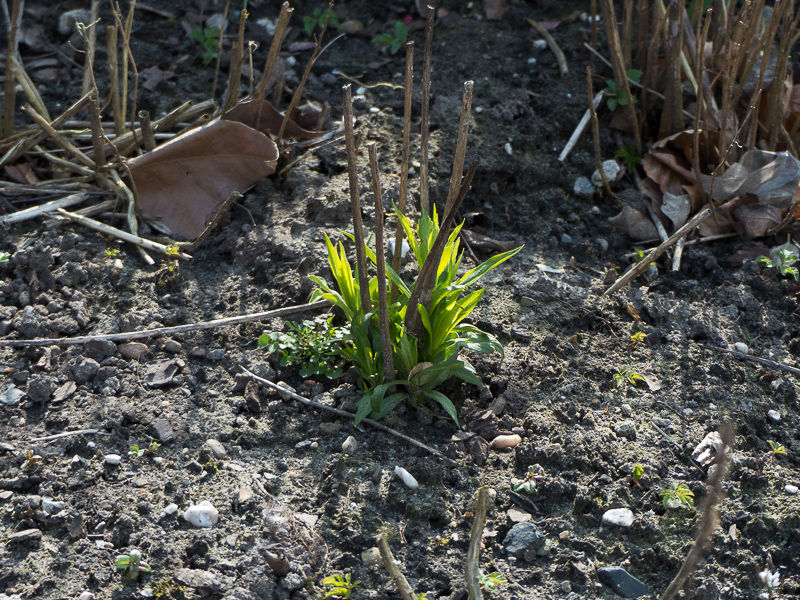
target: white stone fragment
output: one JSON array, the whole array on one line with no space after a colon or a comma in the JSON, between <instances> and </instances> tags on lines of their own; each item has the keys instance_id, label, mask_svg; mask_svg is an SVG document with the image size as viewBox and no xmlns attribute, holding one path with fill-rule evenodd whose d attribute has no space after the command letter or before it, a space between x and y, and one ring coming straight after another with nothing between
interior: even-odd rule
<instances>
[{"instance_id":1,"label":"white stone fragment","mask_svg":"<svg viewBox=\"0 0 800 600\"><path fill-rule=\"evenodd\" d=\"M623 527L629 527L632 525L634 518L633 512L627 508L610 509L604 513L601 522L612 525L617 525Z\"/></svg>"},{"instance_id":2,"label":"white stone fragment","mask_svg":"<svg viewBox=\"0 0 800 600\"><path fill-rule=\"evenodd\" d=\"M741 342L736 342L734 345L734 350L743 354L749 354L749 349L747 345Z\"/></svg>"},{"instance_id":3,"label":"white stone fragment","mask_svg":"<svg viewBox=\"0 0 800 600\"><path fill-rule=\"evenodd\" d=\"M610 184L614 183L619 175L621 170L621 168L615 160L607 160L602 163L602 167L605 174L606 178ZM598 170L595 170L591 177L591 181L593 185L599 188L603 185L603 180Z\"/></svg>"},{"instance_id":4,"label":"white stone fragment","mask_svg":"<svg viewBox=\"0 0 800 600\"><path fill-rule=\"evenodd\" d=\"M117 454L109 454L105 456L105 463L109 465L118 465L121 461L121 456Z\"/></svg>"},{"instance_id":5,"label":"white stone fragment","mask_svg":"<svg viewBox=\"0 0 800 600\"><path fill-rule=\"evenodd\" d=\"M219 521L219 512L209 501L205 500L197 504L190 507L184 512L184 518L194 526L201 528L211 528Z\"/></svg>"},{"instance_id":6,"label":"white stone fragment","mask_svg":"<svg viewBox=\"0 0 800 600\"><path fill-rule=\"evenodd\" d=\"M410 473L400 466L396 466L394 470L395 475L403 481L406 486L413 490L419 489L419 485L417 481Z\"/></svg>"},{"instance_id":7,"label":"white stone fragment","mask_svg":"<svg viewBox=\"0 0 800 600\"><path fill-rule=\"evenodd\" d=\"M796 495L797 494L799 490L798 486L793 485L788 483L785 487L785 491L790 494Z\"/></svg>"},{"instance_id":8,"label":"white stone fragment","mask_svg":"<svg viewBox=\"0 0 800 600\"><path fill-rule=\"evenodd\" d=\"M768 416L775 422L779 422L781 419L781 413L773 409L768 410Z\"/></svg>"},{"instance_id":9,"label":"white stone fragment","mask_svg":"<svg viewBox=\"0 0 800 600\"><path fill-rule=\"evenodd\" d=\"M350 435L342 444L342 452L345 454L353 454L357 449L358 443L354 436Z\"/></svg>"},{"instance_id":10,"label":"white stone fragment","mask_svg":"<svg viewBox=\"0 0 800 600\"><path fill-rule=\"evenodd\" d=\"M170 503L165 507L163 511L165 515L171 515L176 513L178 509L178 505L174 503Z\"/></svg>"},{"instance_id":11,"label":"white stone fragment","mask_svg":"<svg viewBox=\"0 0 800 600\"><path fill-rule=\"evenodd\" d=\"M507 155L511 156L513 155L513 150L511 144L507 142L504 146L504 149Z\"/></svg>"}]
</instances>

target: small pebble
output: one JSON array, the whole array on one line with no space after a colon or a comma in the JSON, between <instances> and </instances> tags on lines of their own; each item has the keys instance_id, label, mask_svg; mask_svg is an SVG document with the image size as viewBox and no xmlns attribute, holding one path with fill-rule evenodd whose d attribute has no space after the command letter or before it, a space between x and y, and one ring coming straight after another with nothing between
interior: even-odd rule
<instances>
[{"instance_id":1,"label":"small pebble","mask_svg":"<svg viewBox=\"0 0 800 600\"><path fill-rule=\"evenodd\" d=\"M394 472L404 483L408 487L413 490L419 489L419 485L416 479L407 471L403 468L399 466L395 466Z\"/></svg>"},{"instance_id":2,"label":"small pebble","mask_svg":"<svg viewBox=\"0 0 800 600\"><path fill-rule=\"evenodd\" d=\"M787 484L785 487L785 491L790 494L796 495L797 494L799 489L798 486Z\"/></svg>"},{"instance_id":3,"label":"small pebble","mask_svg":"<svg viewBox=\"0 0 800 600\"><path fill-rule=\"evenodd\" d=\"M342 452L345 454L353 454L357 449L358 443L354 436L350 435L342 444Z\"/></svg>"},{"instance_id":4,"label":"small pebble","mask_svg":"<svg viewBox=\"0 0 800 600\"><path fill-rule=\"evenodd\" d=\"M516 434L511 435L501 435L494 438L490 444L490 448L497 449L501 449L512 448L518 445L522 442L522 437Z\"/></svg>"},{"instance_id":5,"label":"small pebble","mask_svg":"<svg viewBox=\"0 0 800 600\"><path fill-rule=\"evenodd\" d=\"M562 592L567 593L571 592L571 585L569 581L563 581L561 584L561 588Z\"/></svg>"},{"instance_id":6,"label":"small pebble","mask_svg":"<svg viewBox=\"0 0 800 600\"><path fill-rule=\"evenodd\" d=\"M165 515L171 515L176 513L178 509L178 505L174 503L170 503L165 507L163 511Z\"/></svg>"},{"instance_id":7,"label":"small pebble","mask_svg":"<svg viewBox=\"0 0 800 600\"><path fill-rule=\"evenodd\" d=\"M94 594L88 591L84 591L79 595L79 600L93 600L94 598Z\"/></svg>"},{"instance_id":8,"label":"small pebble","mask_svg":"<svg viewBox=\"0 0 800 600\"><path fill-rule=\"evenodd\" d=\"M629 527L632 525L634 518L633 512L629 509L626 508L610 509L604 513L602 518L602 522L608 524L616 525L624 527Z\"/></svg>"},{"instance_id":9,"label":"small pebble","mask_svg":"<svg viewBox=\"0 0 800 600\"><path fill-rule=\"evenodd\" d=\"M734 350L740 353L745 354L749 354L749 349L747 345L741 342L738 342L734 344Z\"/></svg>"},{"instance_id":10,"label":"small pebble","mask_svg":"<svg viewBox=\"0 0 800 600\"><path fill-rule=\"evenodd\" d=\"M780 422L781 418L781 414L777 411L773 409L772 409L768 411L768 415L775 423Z\"/></svg>"},{"instance_id":11,"label":"small pebble","mask_svg":"<svg viewBox=\"0 0 800 600\"><path fill-rule=\"evenodd\" d=\"M184 512L184 518L196 527L205 528L211 528L219 521L219 512L209 501L205 500L197 504L190 507Z\"/></svg>"},{"instance_id":12,"label":"small pebble","mask_svg":"<svg viewBox=\"0 0 800 600\"><path fill-rule=\"evenodd\" d=\"M105 456L105 463L109 465L118 465L121 461L121 456L117 454L109 454Z\"/></svg>"}]
</instances>

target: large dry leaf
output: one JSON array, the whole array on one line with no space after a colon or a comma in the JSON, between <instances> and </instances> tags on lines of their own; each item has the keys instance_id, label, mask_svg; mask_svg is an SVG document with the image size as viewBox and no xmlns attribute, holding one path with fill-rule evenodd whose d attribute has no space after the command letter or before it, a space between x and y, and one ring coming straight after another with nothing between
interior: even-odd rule
<instances>
[{"instance_id":1,"label":"large dry leaf","mask_svg":"<svg viewBox=\"0 0 800 600\"><path fill-rule=\"evenodd\" d=\"M159 221L168 227L172 233L187 239L197 238L220 205L235 191L242 191L275 171L278 155L277 145L265 135L241 123L223 120L216 121L178 137L148 153L129 162L143 216L147 220Z\"/></svg>"},{"instance_id":2,"label":"large dry leaf","mask_svg":"<svg viewBox=\"0 0 800 600\"><path fill-rule=\"evenodd\" d=\"M222 116L222 120L239 122L255 129L259 106L257 100L251 100L238 104ZM261 116L258 130L265 134L277 136L279 132L284 117L269 102L264 100L261 104ZM310 131L302 128L290 118L287 125L284 135L291 138L300 139L313 139L325 135L324 131Z\"/></svg>"},{"instance_id":3,"label":"large dry leaf","mask_svg":"<svg viewBox=\"0 0 800 600\"><path fill-rule=\"evenodd\" d=\"M609 219L609 223L621 230L635 241L643 241L658 238L658 233L655 226L652 221L637 210L632 207L625 205L621 213Z\"/></svg>"},{"instance_id":4,"label":"large dry leaf","mask_svg":"<svg viewBox=\"0 0 800 600\"><path fill-rule=\"evenodd\" d=\"M766 235L768 230L773 228L781 222L784 211L774 206L761 203L740 206L733 211L734 216L743 228L743 234L750 239Z\"/></svg>"}]
</instances>

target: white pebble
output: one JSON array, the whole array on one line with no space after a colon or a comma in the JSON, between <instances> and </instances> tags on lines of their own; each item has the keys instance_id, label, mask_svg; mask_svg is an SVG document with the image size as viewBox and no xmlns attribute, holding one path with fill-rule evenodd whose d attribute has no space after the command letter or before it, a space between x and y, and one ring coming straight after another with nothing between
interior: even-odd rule
<instances>
[{"instance_id":1,"label":"white pebble","mask_svg":"<svg viewBox=\"0 0 800 600\"><path fill-rule=\"evenodd\" d=\"M778 422L781 420L781 414L777 411L773 409L772 409L768 411L768 415L773 421Z\"/></svg>"},{"instance_id":2,"label":"white pebble","mask_svg":"<svg viewBox=\"0 0 800 600\"><path fill-rule=\"evenodd\" d=\"M533 41L533 47L537 49L543 49L547 47L547 42L542 39L538 39Z\"/></svg>"},{"instance_id":3,"label":"white pebble","mask_svg":"<svg viewBox=\"0 0 800 600\"><path fill-rule=\"evenodd\" d=\"M512 147L510 143L506 143L504 146L504 149L506 153L510 156L514 155L513 154L513 152Z\"/></svg>"},{"instance_id":4,"label":"white pebble","mask_svg":"<svg viewBox=\"0 0 800 600\"><path fill-rule=\"evenodd\" d=\"M354 436L350 435L342 444L342 452L345 454L354 454L358 446L358 443Z\"/></svg>"},{"instance_id":5,"label":"white pebble","mask_svg":"<svg viewBox=\"0 0 800 600\"><path fill-rule=\"evenodd\" d=\"M797 486L789 484L788 483L785 487L785 491L790 494L794 494L793 495L798 493L799 489Z\"/></svg>"},{"instance_id":6,"label":"white pebble","mask_svg":"<svg viewBox=\"0 0 800 600\"><path fill-rule=\"evenodd\" d=\"M634 518L633 512L629 509L626 508L610 509L604 513L602 518L602 522L608 524L616 525L624 527L629 527L632 525Z\"/></svg>"},{"instance_id":7,"label":"white pebble","mask_svg":"<svg viewBox=\"0 0 800 600\"><path fill-rule=\"evenodd\" d=\"M196 527L207 528L211 528L218 522L219 516L218 511L209 501L205 500L197 504L190 507L184 512L184 518Z\"/></svg>"},{"instance_id":8,"label":"white pebble","mask_svg":"<svg viewBox=\"0 0 800 600\"><path fill-rule=\"evenodd\" d=\"M79 600L93 600L94 598L94 594L88 591L84 591L79 595Z\"/></svg>"},{"instance_id":9,"label":"white pebble","mask_svg":"<svg viewBox=\"0 0 800 600\"><path fill-rule=\"evenodd\" d=\"M400 466L395 466L394 472L404 483L408 487L413 490L419 489L419 485L417 481L410 473Z\"/></svg>"},{"instance_id":10,"label":"white pebble","mask_svg":"<svg viewBox=\"0 0 800 600\"><path fill-rule=\"evenodd\" d=\"M165 507L163 511L165 515L171 515L176 513L178 509L178 505L174 503L170 503Z\"/></svg>"},{"instance_id":11,"label":"white pebble","mask_svg":"<svg viewBox=\"0 0 800 600\"><path fill-rule=\"evenodd\" d=\"M734 345L734 350L743 354L749 354L749 349L747 345L741 342L736 342Z\"/></svg>"},{"instance_id":12,"label":"white pebble","mask_svg":"<svg viewBox=\"0 0 800 600\"><path fill-rule=\"evenodd\" d=\"M121 461L121 456L117 454L109 454L105 456L105 463L109 465L118 465Z\"/></svg>"}]
</instances>

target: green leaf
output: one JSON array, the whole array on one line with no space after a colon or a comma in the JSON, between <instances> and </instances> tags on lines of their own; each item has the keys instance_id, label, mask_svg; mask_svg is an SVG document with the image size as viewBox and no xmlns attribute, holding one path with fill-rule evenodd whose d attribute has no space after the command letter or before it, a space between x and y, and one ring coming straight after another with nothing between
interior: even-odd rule
<instances>
[{"instance_id":1,"label":"green leaf","mask_svg":"<svg viewBox=\"0 0 800 600\"><path fill-rule=\"evenodd\" d=\"M130 562L129 556L119 556L115 561L115 567L118 569L125 569L129 566Z\"/></svg>"},{"instance_id":2,"label":"green leaf","mask_svg":"<svg viewBox=\"0 0 800 600\"><path fill-rule=\"evenodd\" d=\"M471 270L458 281L458 285L465 287L471 286L492 270L519 252L525 246L521 246L513 250L499 254L493 257Z\"/></svg>"},{"instance_id":3,"label":"green leaf","mask_svg":"<svg viewBox=\"0 0 800 600\"><path fill-rule=\"evenodd\" d=\"M443 394L437 391L425 391L425 396L434 400L440 404L447 413L454 421L460 429L460 425L457 416L457 412L455 407L451 401Z\"/></svg>"}]
</instances>

